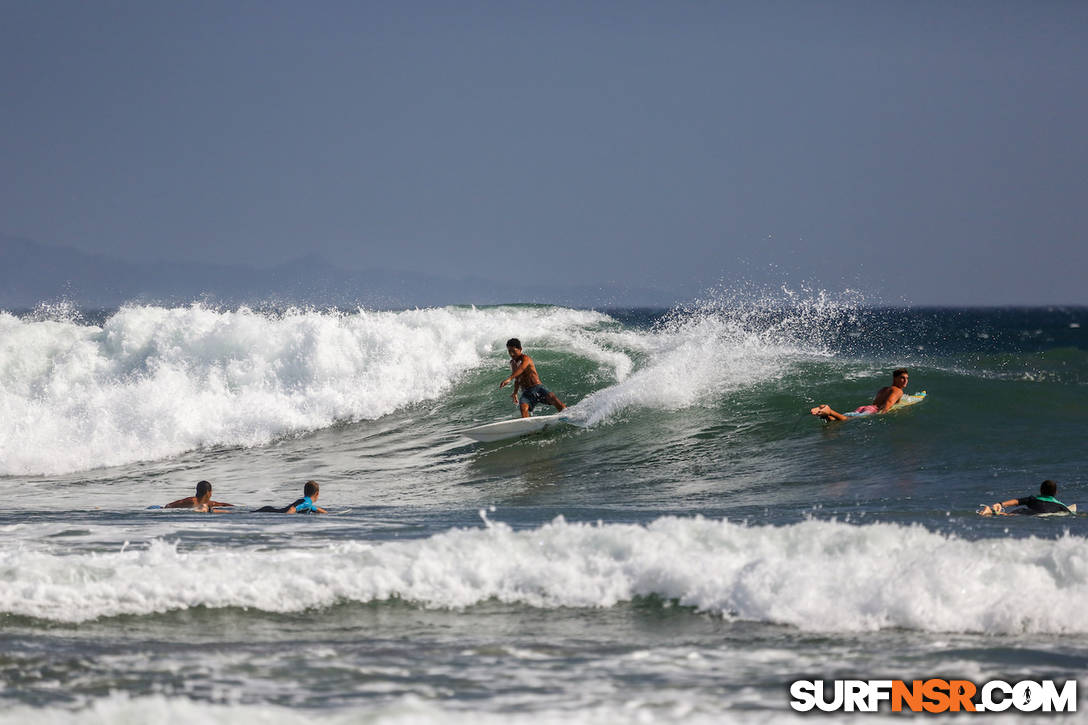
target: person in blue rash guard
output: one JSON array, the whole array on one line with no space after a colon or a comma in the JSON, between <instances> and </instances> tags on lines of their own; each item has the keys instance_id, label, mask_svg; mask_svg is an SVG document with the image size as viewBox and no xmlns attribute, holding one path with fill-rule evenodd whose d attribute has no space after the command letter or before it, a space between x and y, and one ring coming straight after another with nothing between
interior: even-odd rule
<instances>
[{"instance_id":1,"label":"person in blue rash guard","mask_svg":"<svg viewBox=\"0 0 1088 725\"><path fill-rule=\"evenodd\" d=\"M319 495L319 485L314 479L306 482L303 493L303 498L297 500L288 506L281 508L266 506L256 511L259 512L284 513L290 514L305 513L327 514L326 510L316 506L315 502Z\"/></svg>"},{"instance_id":2,"label":"person in blue rash guard","mask_svg":"<svg viewBox=\"0 0 1088 725\"><path fill-rule=\"evenodd\" d=\"M1049 479L1042 482L1039 496L1032 496L1004 501L995 503L991 506L984 506L979 514L984 516L993 515L1031 515L1051 513L1070 513L1068 506L1054 498L1057 492L1057 484ZM1010 510L1005 509L1011 506L1021 507Z\"/></svg>"},{"instance_id":3,"label":"person in blue rash guard","mask_svg":"<svg viewBox=\"0 0 1088 725\"><path fill-rule=\"evenodd\" d=\"M296 502L289 507L285 513L316 513L325 514L327 511L316 506L314 502L319 496L319 485L316 481L310 480L304 485L304 496L301 502Z\"/></svg>"}]
</instances>

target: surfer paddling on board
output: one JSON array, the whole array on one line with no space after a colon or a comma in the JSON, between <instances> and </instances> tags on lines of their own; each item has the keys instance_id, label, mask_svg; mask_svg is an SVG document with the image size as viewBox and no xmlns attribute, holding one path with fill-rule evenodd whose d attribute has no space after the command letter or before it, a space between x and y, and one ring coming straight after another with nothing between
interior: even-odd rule
<instances>
[{"instance_id":1,"label":"surfer paddling on board","mask_svg":"<svg viewBox=\"0 0 1088 725\"><path fill-rule=\"evenodd\" d=\"M559 411L563 411L566 407L556 396L544 387L531 357L523 352L520 340L512 337L506 344L512 371L511 375L502 381L499 386L500 390L514 380L513 400L519 405L522 418L528 418L537 404L545 404L553 406Z\"/></svg>"},{"instance_id":2,"label":"surfer paddling on board","mask_svg":"<svg viewBox=\"0 0 1088 725\"><path fill-rule=\"evenodd\" d=\"M892 374L893 384L889 386L881 388L877 393L872 404L859 407L854 412L858 414L880 414L888 412L903 397L909 377L908 371L904 369L897 369ZM811 414L822 418L826 421L847 421L850 416L834 411L828 405L824 404L810 409Z\"/></svg>"},{"instance_id":3,"label":"surfer paddling on board","mask_svg":"<svg viewBox=\"0 0 1088 725\"><path fill-rule=\"evenodd\" d=\"M990 506L983 506L978 513L983 516L996 515L1030 515L1056 513L1072 513L1071 509L1065 504L1053 498L1057 492L1057 484L1049 479L1042 482L1040 486L1040 495L1021 498L1017 498L995 503ZM1011 506L1020 506L1010 511L1005 510Z\"/></svg>"},{"instance_id":4,"label":"surfer paddling on board","mask_svg":"<svg viewBox=\"0 0 1088 725\"><path fill-rule=\"evenodd\" d=\"M186 508L201 512L208 512L219 513L216 508L233 507L233 504L215 501L211 500L212 492L212 485L209 481L203 480L196 485L196 495L177 500L164 505L163 508Z\"/></svg>"},{"instance_id":5,"label":"surfer paddling on board","mask_svg":"<svg viewBox=\"0 0 1088 725\"><path fill-rule=\"evenodd\" d=\"M318 498L320 493L318 481L311 480L304 483L303 498L297 500L291 504L282 508L270 506L265 506L255 511L259 513L274 513L297 514L307 513L320 514L327 514L327 510L316 506L315 502Z\"/></svg>"}]
</instances>

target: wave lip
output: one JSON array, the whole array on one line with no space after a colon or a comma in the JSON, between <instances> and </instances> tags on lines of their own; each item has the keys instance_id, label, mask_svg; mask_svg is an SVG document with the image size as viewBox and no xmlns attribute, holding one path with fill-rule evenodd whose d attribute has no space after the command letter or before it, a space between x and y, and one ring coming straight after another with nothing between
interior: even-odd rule
<instances>
[{"instance_id":1,"label":"wave lip","mask_svg":"<svg viewBox=\"0 0 1088 725\"><path fill-rule=\"evenodd\" d=\"M0 429L0 475L50 475L166 458L205 447L258 447L284 436L314 431L342 421L374 420L416 404L441 399L470 371L499 363L505 340L514 334L528 341L530 351L548 347L594 363L599 371L591 376L597 390L573 407L571 414L590 426L631 408L678 409L717 400L722 393L783 377L798 359L826 353L823 340L852 307L822 298L800 300L793 296L784 308L774 300L737 298L674 312L651 330L621 328L608 314L554 307L439 308L395 312L291 310L273 315L244 308L227 312L198 305L187 307L125 306L99 325L82 324L77 314L19 318L0 311L0 417L8 423Z\"/></svg>"},{"instance_id":2,"label":"wave lip","mask_svg":"<svg viewBox=\"0 0 1088 725\"><path fill-rule=\"evenodd\" d=\"M302 611L347 602L377 602L398 599L433 608L466 608L492 599L540 608L611 607L638 597L654 596L702 611L740 620L789 625L808 631L872 631L892 628L952 632L1085 632L1088 626L1068 615L1088 602L1088 549L1085 538L1066 535L1052 542L1034 539L970 541L912 526L811 521L784 526L754 526L721 521L665 517L646 525L592 525L567 522L561 518L533 530L515 531L501 523L481 529L458 529L411 542L333 544L322 550L265 551L241 549L186 552L158 538L140 551L61 555L21 546L0 550L0 612L57 621L74 622L121 615L143 615L195 607L242 607L274 612Z\"/></svg>"},{"instance_id":3,"label":"wave lip","mask_svg":"<svg viewBox=\"0 0 1088 725\"><path fill-rule=\"evenodd\" d=\"M841 299L807 290L795 292L785 288L774 292L752 288L732 292L720 291L709 298L670 312L650 332L622 335L622 346L645 359L639 370L617 369L617 383L590 394L567 414L590 426L632 409L674 410L718 404L723 395L761 384L782 380L801 362L831 355L829 344L854 317L860 300L850 293Z\"/></svg>"}]
</instances>

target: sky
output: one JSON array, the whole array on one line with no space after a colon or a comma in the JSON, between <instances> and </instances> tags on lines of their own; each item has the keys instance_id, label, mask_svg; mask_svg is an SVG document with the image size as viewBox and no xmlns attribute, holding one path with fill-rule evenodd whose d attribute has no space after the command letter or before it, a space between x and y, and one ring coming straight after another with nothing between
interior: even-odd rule
<instances>
[{"instance_id":1,"label":"sky","mask_svg":"<svg viewBox=\"0 0 1088 725\"><path fill-rule=\"evenodd\" d=\"M684 298L744 282L861 291L871 303L931 305L1088 304L1088 92L1088 2L859 2L717 1L445 2L0 0L0 233L135 260L177 260L271 266L314 252L347 269L384 269L551 284L617 283L669 290Z\"/></svg>"}]
</instances>

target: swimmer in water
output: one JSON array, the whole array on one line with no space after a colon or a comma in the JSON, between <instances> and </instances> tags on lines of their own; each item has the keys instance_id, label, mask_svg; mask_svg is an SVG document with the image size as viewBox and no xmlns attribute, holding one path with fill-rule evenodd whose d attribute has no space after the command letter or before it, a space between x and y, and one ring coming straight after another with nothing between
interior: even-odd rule
<instances>
[{"instance_id":1,"label":"swimmer in water","mask_svg":"<svg viewBox=\"0 0 1088 725\"><path fill-rule=\"evenodd\" d=\"M196 495L177 500L167 504L162 508L186 508L201 512L220 512L214 510L218 508L228 508L233 507L233 504L215 501L211 500L212 490L212 485L209 481L203 480L196 485Z\"/></svg>"},{"instance_id":2,"label":"swimmer in water","mask_svg":"<svg viewBox=\"0 0 1088 725\"><path fill-rule=\"evenodd\" d=\"M1054 498L1057 492L1057 484L1049 479L1042 482L1040 486L1040 495L1021 498L1017 498L995 503L990 506L983 506L978 513L983 516L996 515L1032 515L1050 513L1072 513L1068 506ZM1005 509L1011 506L1017 506L1022 508L1016 508L1010 511Z\"/></svg>"},{"instance_id":3,"label":"swimmer in water","mask_svg":"<svg viewBox=\"0 0 1088 725\"><path fill-rule=\"evenodd\" d=\"M285 514L306 513L310 513L327 514L326 510L316 506L314 502L319 496L319 485L315 480L310 480L304 485L303 498L297 500L286 507L281 508L269 506L262 507L256 512L287 513Z\"/></svg>"},{"instance_id":4,"label":"swimmer in water","mask_svg":"<svg viewBox=\"0 0 1088 725\"><path fill-rule=\"evenodd\" d=\"M903 396L910 375L906 369L897 369L892 374L893 381L892 385L881 388L877 393L872 404L859 407L853 412L865 414L880 414L888 412ZM851 417L835 411L824 403L811 409L810 413L827 421L845 421Z\"/></svg>"}]
</instances>

